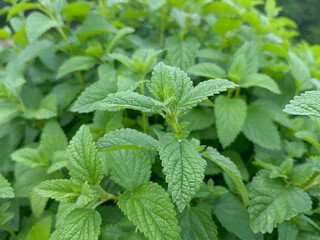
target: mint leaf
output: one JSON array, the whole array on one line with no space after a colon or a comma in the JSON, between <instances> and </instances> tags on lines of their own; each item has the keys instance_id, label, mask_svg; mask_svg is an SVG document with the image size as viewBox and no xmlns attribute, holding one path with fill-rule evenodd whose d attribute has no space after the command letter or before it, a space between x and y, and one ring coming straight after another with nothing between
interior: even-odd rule
<instances>
[{"instance_id":1,"label":"mint leaf","mask_svg":"<svg viewBox=\"0 0 320 240\"><path fill-rule=\"evenodd\" d=\"M133 193L126 192L120 195L118 205L123 212L128 216L129 220L133 222L145 236L151 240L156 240L160 239L169 240L179 240L181 239L179 235L180 231L173 206L167 193L156 183L149 182L141 185L132 192Z\"/></svg>"},{"instance_id":2,"label":"mint leaf","mask_svg":"<svg viewBox=\"0 0 320 240\"><path fill-rule=\"evenodd\" d=\"M40 157L38 149L28 148L22 148L12 153L11 156L12 160L13 160L20 163L30 167L44 166L48 164L46 162L42 162Z\"/></svg>"},{"instance_id":3,"label":"mint leaf","mask_svg":"<svg viewBox=\"0 0 320 240\"><path fill-rule=\"evenodd\" d=\"M205 77L210 78L226 78L226 73L224 69L217 65L213 63L209 63L201 63L191 66L187 71L188 73L193 75Z\"/></svg>"},{"instance_id":4,"label":"mint leaf","mask_svg":"<svg viewBox=\"0 0 320 240\"><path fill-rule=\"evenodd\" d=\"M283 180L279 179L270 179L268 170L261 170L253 179L251 186L250 197L250 202L248 210L250 215L251 227L254 232L271 233L274 227L281 223L294 217L301 213L311 210L311 200L307 193L303 191L303 190L293 186L286 186Z\"/></svg>"},{"instance_id":5,"label":"mint leaf","mask_svg":"<svg viewBox=\"0 0 320 240\"><path fill-rule=\"evenodd\" d=\"M258 73L244 77L239 83L239 85L244 88L246 88L254 86L264 88L276 94L280 94L281 92L277 84L272 78L267 75Z\"/></svg>"},{"instance_id":6,"label":"mint leaf","mask_svg":"<svg viewBox=\"0 0 320 240\"><path fill-rule=\"evenodd\" d=\"M12 188L6 178L1 174L0 175L0 198L14 198L15 196L15 195Z\"/></svg>"},{"instance_id":7,"label":"mint leaf","mask_svg":"<svg viewBox=\"0 0 320 240\"><path fill-rule=\"evenodd\" d=\"M76 56L70 58L66 61L61 64L57 73L56 79L57 77L57 79L62 77L72 72L83 70L88 70L92 68L96 63L95 59L89 56Z\"/></svg>"},{"instance_id":8,"label":"mint leaf","mask_svg":"<svg viewBox=\"0 0 320 240\"><path fill-rule=\"evenodd\" d=\"M210 215L203 211L197 208L193 207L190 208L185 210L180 214L178 218L179 220L179 225L181 229L181 235L182 239L203 240L217 240L218 238L217 228L213 220L212 220Z\"/></svg>"},{"instance_id":9,"label":"mint leaf","mask_svg":"<svg viewBox=\"0 0 320 240\"><path fill-rule=\"evenodd\" d=\"M52 221L52 217L50 216L48 216L42 219L34 225L33 225L26 238L26 240L49 240L51 229Z\"/></svg>"},{"instance_id":10,"label":"mint leaf","mask_svg":"<svg viewBox=\"0 0 320 240\"><path fill-rule=\"evenodd\" d=\"M247 106L245 101L241 99L231 99L225 96L220 95L215 100L214 110L216 119L216 124L218 136L223 148L225 148L231 144L235 139L240 132L242 128L246 118L247 112Z\"/></svg>"},{"instance_id":11,"label":"mint leaf","mask_svg":"<svg viewBox=\"0 0 320 240\"><path fill-rule=\"evenodd\" d=\"M228 73L228 77L233 81L235 82L239 82L243 77L245 73L246 69L246 60L244 55L243 54L239 54L234 56L230 65Z\"/></svg>"},{"instance_id":12,"label":"mint leaf","mask_svg":"<svg viewBox=\"0 0 320 240\"><path fill-rule=\"evenodd\" d=\"M182 212L185 207L196 193L199 189L201 184L204 177L204 173L206 165L206 161L202 159L200 154L195 150L193 146L188 140L184 139L177 139L169 135L166 135L160 139L159 144L159 150L160 158L162 161L163 171L166 176L166 181L168 184L168 189L172 196L173 200L177 205L180 212Z\"/></svg>"},{"instance_id":13,"label":"mint leaf","mask_svg":"<svg viewBox=\"0 0 320 240\"><path fill-rule=\"evenodd\" d=\"M119 149L133 149L152 150L156 150L157 148L157 140L146 134L133 129L122 129L116 130L106 134L101 138L98 140L97 144L97 148L101 150L105 150L109 151Z\"/></svg>"},{"instance_id":14,"label":"mint leaf","mask_svg":"<svg viewBox=\"0 0 320 240\"><path fill-rule=\"evenodd\" d=\"M81 183L87 182L92 185L99 184L103 176L102 165L101 159L98 154L96 147L88 127L84 125L82 125L70 142L67 150L66 155L68 159L67 163L67 167L72 178L73 179L78 182Z\"/></svg>"},{"instance_id":15,"label":"mint leaf","mask_svg":"<svg viewBox=\"0 0 320 240\"><path fill-rule=\"evenodd\" d=\"M38 109L32 108L27 108L25 112L24 113L24 117L28 119L36 119L40 120L47 119L51 118L57 115L57 110L56 95L52 94L53 95L48 95L41 100L40 104Z\"/></svg>"}]
</instances>

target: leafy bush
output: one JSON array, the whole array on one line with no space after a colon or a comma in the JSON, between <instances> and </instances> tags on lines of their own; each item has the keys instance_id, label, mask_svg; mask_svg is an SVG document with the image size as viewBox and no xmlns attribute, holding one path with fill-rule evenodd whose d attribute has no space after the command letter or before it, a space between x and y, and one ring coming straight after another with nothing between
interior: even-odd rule
<instances>
[{"instance_id":1,"label":"leafy bush","mask_svg":"<svg viewBox=\"0 0 320 240\"><path fill-rule=\"evenodd\" d=\"M320 218L320 144L319 140L320 114L320 47L301 43L294 49L290 46L291 38L297 35L295 22L283 17L276 17L279 9L273 0L266 1L263 11L258 10L259 0L198 1L194 0L89 1L42 0L34 2L24 1L4 7L1 11L5 15L9 25L0 30L0 37L4 40L1 48L0 97L0 170L0 235L1 239L51 240L140 239L163 240L232 239L253 240L257 239L304 240L319 240Z\"/></svg>"}]
</instances>

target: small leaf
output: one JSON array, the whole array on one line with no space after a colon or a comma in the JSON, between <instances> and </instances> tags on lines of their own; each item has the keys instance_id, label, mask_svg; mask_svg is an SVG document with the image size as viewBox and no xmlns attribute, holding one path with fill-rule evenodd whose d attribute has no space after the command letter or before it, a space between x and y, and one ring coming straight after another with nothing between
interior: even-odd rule
<instances>
[{"instance_id":1,"label":"small leaf","mask_svg":"<svg viewBox=\"0 0 320 240\"><path fill-rule=\"evenodd\" d=\"M270 77L269 76L264 74L257 73L244 77L239 83L239 85L244 88L246 88L254 86L263 88L267 89L272 92L278 94L282 93L281 92L278 86L274 80Z\"/></svg>"},{"instance_id":2,"label":"small leaf","mask_svg":"<svg viewBox=\"0 0 320 240\"><path fill-rule=\"evenodd\" d=\"M36 3L29 3L23 2L25 3L17 3L11 6L7 16L7 21L9 21L11 17L23 11L28 10L34 9L38 8L38 4Z\"/></svg>"},{"instance_id":3,"label":"small leaf","mask_svg":"<svg viewBox=\"0 0 320 240\"><path fill-rule=\"evenodd\" d=\"M33 168L34 167L46 165L46 163L42 162L40 158L38 149L28 148L21 148L11 154L11 156L12 160Z\"/></svg>"},{"instance_id":4,"label":"small leaf","mask_svg":"<svg viewBox=\"0 0 320 240\"><path fill-rule=\"evenodd\" d=\"M296 81L297 88L300 90L305 90L312 87L311 80L311 76L309 70L302 60L294 53L293 52L289 52L290 61L289 62L292 72L292 74Z\"/></svg>"},{"instance_id":5,"label":"small leaf","mask_svg":"<svg viewBox=\"0 0 320 240\"><path fill-rule=\"evenodd\" d=\"M118 205L123 212L127 215L129 220L133 222L146 237L151 240L157 240L161 239L166 240L180 240L179 232L180 231L173 206L167 193L157 183L149 182L141 185L132 192L133 193L126 192L120 195Z\"/></svg>"},{"instance_id":6,"label":"small leaf","mask_svg":"<svg viewBox=\"0 0 320 240\"><path fill-rule=\"evenodd\" d=\"M278 240L297 240L299 230L296 225L291 221L285 221L278 225L278 236L279 236Z\"/></svg>"},{"instance_id":7,"label":"small leaf","mask_svg":"<svg viewBox=\"0 0 320 240\"><path fill-rule=\"evenodd\" d=\"M160 158L162 161L163 171L166 176L166 181L168 184L168 189L172 196L173 200L177 205L180 212L182 212L185 207L196 193L199 189L201 184L204 177L204 173L206 165L206 161L200 157L201 156L195 149L189 141L185 139L177 139L169 135L166 135L160 139L159 144L159 150Z\"/></svg>"},{"instance_id":8,"label":"small leaf","mask_svg":"<svg viewBox=\"0 0 320 240\"><path fill-rule=\"evenodd\" d=\"M87 182L92 185L99 184L103 176L102 166L102 162L97 150L89 129L86 125L82 125L70 142L69 146L66 153L67 159L68 157L67 167L72 178L76 181L82 183Z\"/></svg>"},{"instance_id":9,"label":"small leaf","mask_svg":"<svg viewBox=\"0 0 320 240\"><path fill-rule=\"evenodd\" d=\"M140 94L139 93L127 91L128 92L119 92L110 94L103 100L98 104L100 110L103 110L112 107L126 108L130 109L139 110L143 112L148 112L159 113L162 109L162 103L151 98Z\"/></svg>"},{"instance_id":10,"label":"small leaf","mask_svg":"<svg viewBox=\"0 0 320 240\"><path fill-rule=\"evenodd\" d=\"M210 78L226 78L226 73L224 69L223 69L219 66L213 63L209 63L200 63L190 67L187 72L194 75L199 76Z\"/></svg>"},{"instance_id":11,"label":"small leaf","mask_svg":"<svg viewBox=\"0 0 320 240\"><path fill-rule=\"evenodd\" d=\"M215 100L214 110L216 119L216 124L218 136L223 148L225 148L231 144L235 139L240 132L244 124L246 118L247 112L247 106L245 101L241 99L231 99L225 96L220 95Z\"/></svg>"},{"instance_id":12,"label":"small leaf","mask_svg":"<svg viewBox=\"0 0 320 240\"><path fill-rule=\"evenodd\" d=\"M285 106L284 112L291 114L298 115L308 115L320 117L320 91L308 91L304 93L303 93L299 96L295 96L293 100L291 100L289 104Z\"/></svg>"},{"instance_id":13,"label":"small leaf","mask_svg":"<svg viewBox=\"0 0 320 240\"><path fill-rule=\"evenodd\" d=\"M42 219L34 225L33 225L26 238L26 240L49 240L51 229L52 221L52 217L50 216L48 216Z\"/></svg>"},{"instance_id":14,"label":"small leaf","mask_svg":"<svg viewBox=\"0 0 320 240\"><path fill-rule=\"evenodd\" d=\"M132 148L133 149L152 150L156 150L157 148L157 140L146 134L133 129L120 129L106 134L101 138L98 140L97 144L97 148L103 150L112 151L110 150L123 149L128 149Z\"/></svg>"},{"instance_id":15,"label":"small leaf","mask_svg":"<svg viewBox=\"0 0 320 240\"><path fill-rule=\"evenodd\" d=\"M243 77L245 73L246 67L246 60L244 55L235 55L233 59L232 60L228 73L228 77L233 81L235 82L239 82Z\"/></svg>"},{"instance_id":16,"label":"small leaf","mask_svg":"<svg viewBox=\"0 0 320 240\"><path fill-rule=\"evenodd\" d=\"M48 95L41 100L40 105L38 109L31 108L27 108L25 112L24 113L24 117L30 119L39 119L39 120L52 118L53 117L57 115L57 108L56 99L56 95L50 94L52 95Z\"/></svg>"},{"instance_id":17,"label":"small leaf","mask_svg":"<svg viewBox=\"0 0 320 240\"><path fill-rule=\"evenodd\" d=\"M308 194L301 189L291 186L286 186L282 179L270 179L268 170L261 170L253 179L251 186L250 197L250 202L248 210L250 215L251 227L254 232L266 233L267 232L271 233L278 223L281 223L294 217L301 213L311 210L311 206L312 202Z\"/></svg>"},{"instance_id":18,"label":"small leaf","mask_svg":"<svg viewBox=\"0 0 320 240\"><path fill-rule=\"evenodd\" d=\"M29 41L32 42L36 41L41 35L51 28L56 27L60 25L57 21L50 19L49 17L42 13L38 12L33 12L27 17L26 22L26 34Z\"/></svg>"},{"instance_id":19,"label":"small leaf","mask_svg":"<svg viewBox=\"0 0 320 240\"><path fill-rule=\"evenodd\" d=\"M112 53L114 54L109 54L109 57L113 58L117 60L123 64L129 69L133 72L134 72L134 61L125 55L124 54L116 53Z\"/></svg>"},{"instance_id":20,"label":"small leaf","mask_svg":"<svg viewBox=\"0 0 320 240\"><path fill-rule=\"evenodd\" d=\"M0 175L0 198L14 198L15 196L15 195L11 186L10 185L10 184L5 177L1 174Z\"/></svg>"},{"instance_id":21,"label":"small leaf","mask_svg":"<svg viewBox=\"0 0 320 240\"><path fill-rule=\"evenodd\" d=\"M89 56L77 56L69 58L67 61L66 61L62 63L58 70L56 78L58 79L72 72L84 70L88 70L92 68L96 63L96 60L93 58Z\"/></svg>"},{"instance_id":22,"label":"small leaf","mask_svg":"<svg viewBox=\"0 0 320 240\"><path fill-rule=\"evenodd\" d=\"M100 233L101 218L100 214L96 211L92 209L82 208L76 208L69 213L61 223L56 231L56 235L57 240L77 240L81 239L85 240L98 240Z\"/></svg>"},{"instance_id":23,"label":"small leaf","mask_svg":"<svg viewBox=\"0 0 320 240\"><path fill-rule=\"evenodd\" d=\"M40 218L42 215L44 211L49 198L45 197L43 197L40 195L34 190L33 190L30 197L30 203L31 209L34 215L38 218Z\"/></svg>"}]
</instances>

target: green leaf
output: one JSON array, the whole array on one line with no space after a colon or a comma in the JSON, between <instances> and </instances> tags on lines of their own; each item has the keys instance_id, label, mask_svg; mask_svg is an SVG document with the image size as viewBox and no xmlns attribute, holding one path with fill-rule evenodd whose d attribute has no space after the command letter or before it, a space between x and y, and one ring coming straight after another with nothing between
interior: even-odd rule
<instances>
[{"instance_id":1,"label":"green leaf","mask_svg":"<svg viewBox=\"0 0 320 240\"><path fill-rule=\"evenodd\" d=\"M69 146L66 153L67 159L68 157L67 167L72 178L76 181L82 183L87 182L92 185L99 184L103 176L103 171L102 162L97 150L89 129L86 125L82 125L70 142Z\"/></svg>"},{"instance_id":2,"label":"green leaf","mask_svg":"<svg viewBox=\"0 0 320 240\"><path fill-rule=\"evenodd\" d=\"M211 147L208 147L203 154L203 156L204 156L213 162L224 170L231 178L237 187L238 190L245 205L248 205L249 200L248 195L248 193L242 181L241 173L239 171L236 165L228 158L222 155L215 149Z\"/></svg>"},{"instance_id":3,"label":"green leaf","mask_svg":"<svg viewBox=\"0 0 320 240\"><path fill-rule=\"evenodd\" d=\"M38 4L36 3L29 3L23 2L25 3L19 3L12 5L8 13L7 17L7 21L9 21L11 17L23 11L28 10L34 9L38 8Z\"/></svg>"},{"instance_id":4,"label":"green leaf","mask_svg":"<svg viewBox=\"0 0 320 240\"><path fill-rule=\"evenodd\" d=\"M57 240L77 240L82 239L98 240L100 233L101 218L100 214L96 211L92 209L82 208L77 208L70 212L61 223L56 231Z\"/></svg>"},{"instance_id":5,"label":"green leaf","mask_svg":"<svg viewBox=\"0 0 320 240\"><path fill-rule=\"evenodd\" d=\"M10 184L5 177L1 174L0 175L0 198L14 198L15 196L15 195L11 186L10 185Z\"/></svg>"},{"instance_id":6,"label":"green leaf","mask_svg":"<svg viewBox=\"0 0 320 240\"><path fill-rule=\"evenodd\" d=\"M26 238L26 240L49 240L51 229L52 221L52 217L50 216L48 216L42 219L34 225L33 225Z\"/></svg>"},{"instance_id":7,"label":"green leaf","mask_svg":"<svg viewBox=\"0 0 320 240\"><path fill-rule=\"evenodd\" d=\"M279 179L270 179L268 170L261 170L253 179L251 186L250 197L250 202L248 210L250 215L251 227L254 232L271 233L276 225L297 216L300 212L301 213L311 210L312 201L306 192L301 189L291 186L286 186L283 180Z\"/></svg>"},{"instance_id":8,"label":"green leaf","mask_svg":"<svg viewBox=\"0 0 320 240\"><path fill-rule=\"evenodd\" d=\"M133 72L135 71L134 68L134 61L125 55L124 54L116 53L111 53L113 54L109 54L109 57L113 58L125 65L125 66Z\"/></svg>"},{"instance_id":9,"label":"green leaf","mask_svg":"<svg viewBox=\"0 0 320 240\"><path fill-rule=\"evenodd\" d=\"M272 92L278 94L282 93L281 92L277 84L272 78L267 75L258 73L247 76L245 76L239 83L240 86L244 88L246 88L254 86L263 88L267 89Z\"/></svg>"},{"instance_id":10,"label":"green leaf","mask_svg":"<svg viewBox=\"0 0 320 240\"><path fill-rule=\"evenodd\" d=\"M224 149L231 144L235 139L240 132L244 124L246 118L247 112L247 106L245 101L241 99L233 99L220 95L215 100L214 110L215 114L217 131L219 139Z\"/></svg>"},{"instance_id":11,"label":"green leaf","mask_svg":"<svg viewBox=\"0 0 320 240\"><path fill-rule=\"evenodd\" d=\"M175 217L174 205L172 204L168 195L157 183L149 182L141 185L132 192L133 193L126 192L120 195L118 202L119 207L138 228L142 232L143 232L148 239L153 240L157 240L161 239L166 240L179 240L181 239L179 235L180 231L177 220Z\"/></svg>"},{"instance_id":12,"label":"green leaf","mask_svg":"<svg viewBox=\"0 0 320 240\"><path fill-rule=\"evenodd\" d=\"M101 138L98 140L97 144L97 148L101 150L105 150L110 151L118 149L132 149L153 150L157 150L157 140L146 134L133 129L122 129L116 130L106 134Z\"/></svg>"},{"instance_id":13,"label":"green leaf","mask_svg":"<svg viewBox=\"0 0 320 240\"><path fill-rule=\"evenodd\" d=\"M178 216L179 221L179 225L181 229L181 239L204 240L217 240L218 238L217 228L215 224L210 215L209 215L205 212L197 208L193 207L190 208L185 210Z\"/></svg>"},{"instance_id":14,"label":"green leaf","mask_svg":"<svg viewBox=\"0 0 320 240\"><path fill-rule=\"evenodd\" d=\"M316 170L314 163L310 162L312 163L304 163L294 167L291 173L290 178L293 183L299 186L300 186L306 183L313 175Z\"/></svg>"},{"instance_id":15,"label":"green leaf","mask_svg":"<svg viewBox=\"0 0 320 240\"><path fill-rule=\"evenodd\" d=\"M95 83L94 83L84 90L73 104L71 107L71 111L76 112L82 113L86 113L94 111L98 109L99 109L99 103L103 100L111 93L115 93L117 90L116 82L114 81L109 81L101 80Z\"/></svg>"},{"instance_id":16,"label":"green leaf","mask_svg":"<svg viewBox=\"0 0 320 240\"><path fill-rule=\"evenodd\" d=\"M90 10L90 4L86 2L70 2L63 10L62 8L62 12L66 17L68 21L75 19L81 19L87 16L87 15Z\"/></svg>"},{"instance_id":17,"label":"green leaf","mask_svg":"<svg viewBox=\"0 0 320 240\"><path fill-rule=\"evenodd\" d=\"M77 56L69 58L67 61L66 61L62 63L58 70L56 78L58 79L68 74L76 71L87 70L91 69L96 63L96 60L93 58L89 56Z\"/></svg>"},{"instance_id":18,"label":"green leaf","mask_svg":"<svg viewBox=\"0 0 320 240\"><path fill-rule=\"evenodd\" d=\"M159 55L163 52L162 50L146 49L138 49L132 56L132 57L134 64L135 72L142 73L140 74L144 75L150 71L154 66L156 62L156 57Z\"/></svg>"},{"instance_id":19,"label":"green leaf","mask_svg":"<svg viewBox=\"0 0 320 240\"><path fill-rule=\"evenodd\" d=\"M243 77L245 73L246 67L246 60L244 55L235 55L233 59L232 60L230 67L229 66L228 76L232 81L239 82Z\"/></svg>"},{"instance_id":20,"label":"green leaf","mask_svg":"<svg viewBox=\"0 0 320 240\"><path fill-rule=\"evenodd\" d=\"M285 221L278 225L278 236L279 236L278 240L297 240L299 230L295 224L293 222L289 221Z\"/></svg>"},{"instance_id":21,"label":"green leaf","mask_svg":"<svg viewBox=\"0 0 320 240\"><path fill-rule=\"evenodd\" d=\"M25 165L31 167L31 168L39 166L45 166L47 163L41 161L41 158L40 158L38 149L28 148L21 148L11 154L11 158L15 161Z\"/></svg>"},{"instance_id":22,"label":"green leaf","mask_svg":"<svg viewBox=\"0 0 320 240\"><path fill-rule=\"evenodd\" d=\"M37 120L47 119L51 118L57 115L57 108L56 99L56 95L50 94L52 95L48 95L41 100L40 105L38 109L30 108L26 109L26 110L24 113L24 117L30 119L39 119Z\"/></svg>"},{"instance_id":23,"label":"green leaf","mask_svg":"<svg viewBox=\"0 0 320 240\"><path fill-rule=\"evenodd\" d=\"M30 204L32 212L37 218L40 218L44 211L47 203L48 202L48 198L47 197L43 197L40 195L34 190L33 190L30 197Z\"/></svg>"},{"instance_id":24,"label":"green leaf","mask_svg":"<svg viewBox=\"0 0 320 240\"><path fill-rule=\"evenodd\" d=\"M19 56L19 60L22 62L25 62L30 60L41 55L41 53L42 53L50 49L54 48L54 43L46 39L44 39L42 40L36 41L32 43L27 45L21 52Z\"/></svg>"},{"instance_id":25,"label":"green leaf","mask_svg":"<svg viewBox=\"0 0 320 240\"><path fill-rule=\"evenodd\" d=\"M0 206L0 224L3 225L10 221L10 220L14 218L14 216L15 216L13 212L8 212L8 210L11 205L11 203L7 201L7 202L2 203Z\"/></svg>"},{"instance_id":26,"label":"green leaf","mask_svg":"<svg viewBox=\"0 0 320 240\"><path fill-rule=\"evenodd\" d=\"M151 174L151 166L150 161L144 153L140 150L124 149L120 149L122 150L117 150L109 152L108 153L106 158L111 177L111 179L123 187L128 190L133 190L139 186L142 183L149 181Z\"/></svg>"},{"instance_id":27,"label":"green leaf","mask_svg":"<svg viewBox=\"0 0 320 240\"><path fill-rule=\"evenodd\" d=\"M127 91L128 92L119 92L110 94L103 100L98 104L100 110L104 110L109 108L112 107L125 108L130 109L139 110L143 112L148 112L159 113L162 109L162 103L149 97L139 94L139 93Z\"/></svg>"},{"instance_id":28,"label":"green leaf","mask_svg":"<svg viewBox=\"0 0 320 240\"><path fill-rule=\"evenodd\" d=\"M320 117L320 91L308 91L304 93L303 93L299 96L295 96L293 100L291 100L289 104L285 106L284 112L291 114L298 115L308 115Z\"/></svg>"},{"instance_id":29,"label":"green leaf","mask_svg":"<svg viewBox=\"0 0 320 240\"><path fill-rule=\"evenodd\" d=\"M117 31L115 35L110 42L109 44L108 42L107 53L108 53L112 52L116 44L120 39L129 34L134 32L135 30L133 28L129 27L125 27Z\"/></svg>"},{"instance_id":30,"label":"green leaf","mask_svg":"<svg viewBox=\"0 0 320 240\"><path fill-rule=\"evenodd\" d=\"M77 185L72 182L72 181L65 179L57 179L55 180L50 180L42 182L42 183L35 188L35 191L42 196L52 198L58 201L65 202L70 202L72 203L77 202L76 201L79 196L81 192L81 188Z\"/></svg>"},{"instance_id":31,"label":"green leaf","mask_svg":"<svg viewBox=\"0 0 320 240\"><path fill-rule=\"evenodd\" d=\"M206 165L206 161L202 159L200 154L196 151L192 144L186 139L177 139L169 135L166 135L160 139L159 144L159 150L160 158L162 161L163 171L166 176L166 181L168 184L168 189L172 196L173 201L177 204L179 211L182 212L185 207L196 193L199 189L201 184L204 177L204 173Z\"/></svg>"},{"instance_id":32,"label":"green leaf","mask_svg":"<svg viewBox=\"0 0 320 240\"><path fill-rule=\"evenodd\" d=\"M187 110L191 109L197 105L199 103L211 96L220 92L225 91L229 88L233 88L237 86L237 85L225 79L216 79L214 80L208 80L200 83L195 87L184 95L182 97L178 104L178 108L182 110Z\"/></svg>"},{"instance_id":33,"label":"green leaf","mask_svg":"<svg viewBox=\"0 0 320 240\"><path fill-rule=\"evenodd\" d=\"M51 28L55 27L60 26L60 23L56 21L49 18L49 17L42 13L35 11L37 12L33 12L29 15L28 16L26 20L26 34L29 41L29 42L33 42L37 40L40 36Z\"/></svg>"},{"instance_id":34,"label":"green leaf","mask_svg":"<svg viewBox=\"0 0 320 240\"><path fill-rule=\"evenodd\" d=\"M186 70L191 66L195 65L195 61L196 53L200 46L200 44L196 38L192 37L187 37L186 39L182 40L177 37L173 36L168 38L165 44L165 46L168 52L169 61L172 66L175 66L181 68L182 70Z\"/></svg>"},{"instance_id":35,"label":"green leaf","mask_svg":"<svg viewBox=\"0 0 320 240\"><path fill-rule=\"evenodd\" d=\"M311 87L312 87L311 80L311 76L309 70L302 60L294 53L293 52L289 52L289 56L290 58L289 63L291 68L292 74L296 81L297 88L300 90L305 90Z\"/></svg>"},{"instance_id":36,"label":"green leaf","mask_svg":"<svg viewBox=\"0 0 320 240\"><path fill-rule=\"evenodd\" d=\"M207 63L200 63L190 67L187 71L189 74L193 74L193 75L205 77L210 78L226 78L226 73L224 69L217 65L213 63L209 63L209 62Z\"/></svg>"},{"instance_id":37,"label":"green leaf","mask_svg":"<svg viewBox=\"0 0 320 240\"><path fill-rule=\"evenodd\" d=\"M215 120L213 111L212 109L197 107L191 110L187 113L183 115L179 118L179 122L188 122L188 125L183 129L191 131L201 130L209 127L213 124Z\"/></svg>"},{"instance_id":38,"label":"green leaf","mask_svg":"<svg viewBox=\"0 0 320 240\"><path fill-rule=\"evenodd\" d=\"M85 182L82 186L81 193L78 198L76 204L79 207L83 207L87 205L89 203L95 198L91 189L87 182Z\"/></svg>"},{"instance_id":39,"label":"green leaf","mask_svg":"<svg viewBox=\"0 0 320 240\"><path fill-rule=\"evenodd\" d=\"M273 150L280 149L280 136L278 131L276 127L273 123L269 116L263 111L257 107L253 106L249 106L245 123L242 130L245 136L250 140L255 143L264 148Z\"/></svg>"},{"instance_id":40,"label":"green leaf","mask_svg":"<svg viewBox=\"0 0 320 240\"><path fill-rule=\"evenodd\" d=\"M240 20L235 18L222 17L219 19L213 24L212 29L213 30L218 33L222 35L224 35L228 32L233 30L237 28L241 25L241 21Z\"/></svg>"},{"instance_id":41,"label":"green leaf","mask_svg":"<svg viewBox=\"0 0 320 240\"><path fill-rule=\"evenodd\" d=\"M250 227L249 215L246 209L243 205L238 199L238 198L234 196L230 193L227 193L220 196L213 204L213 212L216 216L219 221L222 225L224 227L230 232L234 234L238 237L243 240L262 240L263 238L262 234L254 234Z\"/></svg>"}]
</instances>

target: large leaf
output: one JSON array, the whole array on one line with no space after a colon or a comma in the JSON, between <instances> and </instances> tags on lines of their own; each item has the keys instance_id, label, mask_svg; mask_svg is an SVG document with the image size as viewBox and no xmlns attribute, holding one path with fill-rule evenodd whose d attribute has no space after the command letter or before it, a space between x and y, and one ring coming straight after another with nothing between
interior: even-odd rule
<instances>
[{"instance_id":1,"label":"large leaf","mask_svg":"<svg viewBox=\"0 0 320 240\"><path fill-rule=\"evenodd\" d=\"M267 89L272 92L278 94L282 93L281 92L277 84L272 78L267 75L258 73L244 77L239 83L239 84L241 87L246 88L254 86L263 88Z\"/></svg>"},{"instance_id":2,"label":"large leaf","mask_svg":"<svg viewBox=\"0 0 320 240\"><path fill-rule=\"evenodd\" d=\"M249 201L248 194L248 193L242 181L241 173L239 171L236 165L228 158L222 155L215 149L209 146L203 154L204 156L213 162L224 170L231 178L237 187L240 194L245 205L247 205Z\"/></svg>"},{"instance_id":3,"label":"large leaf","mask_svg":"<svg viewBox=\"0 0 320 240\"><path fill-rule=\"evenodd\" d=\"M72 72L84 70L88 70L92 68L96 63L96 60L93 58L89 56L76 56L70 58L61 64L57 73L57 74L56 78L60 78Z\"/></svg>"},{"instance_id":4,"label":"large leaf","mask_svg":"<svg viewBox=\"0 0 320 240\"><path fill-rule=\"evenodd\" d=\"M159 150L160 158L162 161L163 171L166 176L166 182L168 182L168 189L171 193L173 200L177 205L180 212L182 212L185 207L196 193L199 189L201 184L204 177L204 173L206 165L206 161L202 159L200 154L195 150L193 146L188 140L184 139L177 139L169 135L166 135L160 139L159 144Z\"/></svg>"},{"instance_id":5,"label":"large leaf","mask_svg":"<svg viewBox=\"0 0 320 240\"><path fill-rule=\"evenodd\" d=\"M286 105L284 111L290 114L299 115L307 115L316 116L320 117L320 91L308 91L304 93L303 93L299 96L294 97L294 99L290 101L290 104Z\"/></svg>"},{"instance_id":6,"label":"large leaf","mask_svg":"<svg viewBox=\"0 0 320 240\"><path fill-rule=\"evenodd\" d=\"M167 193L156 183L149 182L141 185L132 192L133 193L126 192L120 195L118 205L121 209L128 217L139 229L142 232L151 240L157 240L161 239L166 240L179 240L181 239L179 235L180 231L173 206Z\"/></svg>"},{"instance_id":7,"label":"large leaf","mask_svg":"<svg viewBox=\"0 0 320 240\"><path fill-rule=\"evenodd\" d=\"M68 169L71 176L75 181L82 183L87 182L92 185L99 184L103 176L102 168L102 162L92 138L89 128L84 125L80 127L80 128L72 139L66 153L68 159L67 164Z\"/></svg>"},{"instance_id":8,"label":"large leaf","mask_svg":"<svg viewBox=\"0 0 320 240\"><path fill-rule=\"evenodd\" d=\"M12 188L7 180L1 173L0 176L0 198L14 198L15 195Z\"/></svg>"},{"instance_id":9,"label":"large leaf","mask_svg":"<svg viewBox=\"0 0 320 240\"><path fill-rule=\"evenodd\" d=\"M254 232L271 233L276 225L297 216L300 212L301 213L311 210L312 201L306 192L299 188L292 186L286 186L285 182L281 179L270 179L268 170L261 170L253 179L251 186L250 197L250 202L248 210L250 215L251 227Z\"/></svg>"},{"instance_id":10,"label":"large leaf","mask_svg":"<svg viewBox=\"0 0 320 240\"><path fill-rule=\"evenodd\" d=\"M276 127L273 123L270 117L263 111L257 107L253 106L249 106L245 123L242 130L244 134L248 139L262 147L269 149L280 149L280 136L278 131Z\"/></svg>"},{"instance_id":11,"label":"large leaf","mask_svg":"<svg viewBox=\"0 0 320 240\"><path fill-rule=\"evenodd\" d=\"M107 97L98 104L100 110L109 109L107 108L113 107L126 108L130 109L139 110L143 112L150 112L157 113L161 111L162 109L162 103L151 98L140 94L139 93L127 91L128 92L121 92L109 94Z\"/></svg>"},{"instance_id":12,"label":"large leaf","mask_svg":"<svg viewBox=\"0 0 320 240\"><path fill-rule=\"evenodd\" d=\"M56 231L56 236L55 234L57 240L80 240L78 239L84 240L88 239L93 240L98 240L100 232L101 218L100 214L96 211L92 209L82 208L77 208L70 212L61 223Z\"/></svg>"},{"instance_id":13,"label":"large leaf","mask_svg":"<svg viewBox=\"0 0 320 240\"><path fill-rule=\"evenodd\" d=\"M189 69L188 67L188 73L191 74L198 76L200 76L210 78L226 78L226 73L224 69L217 65L213 63L209 63L200 63L190 67Z\"/></svg>"},{"instance_id":14,"label":"large leaf","mask_svg":"<svg viewBox=\"0 0 320 240\"><path fill-rule=\"evenodd\" d=\"M179 220L179 225L181 229L181 235L182 239L203 240L216 240L218 239L217 228L210 215L203 211L197 208L193 207L190 208L185 210L180 214L178 218Z\"/></svg>"},{"instance_id":15,"label":"large leaf","mask_svg":"<svg viewBox=\"0 0 320 240\"><path fill-rule=\"evenodd\" d=\"M247 112L247 106L245 101L241 99L233 99L220 95L215 100L214 110L215 114L217 131L219 139L224 149L231 144L235 139L240 132L242 128L246 118Z\"/></svg>"},{"instance_id":16,"label":"large leaf","mask_svg":"<svg viewBox=\"0 0 320 240\"><path fill-rule=\"evenodd\" d=\"M144 153L140 150L124 149L120 149L122 150L117 150L108 152L107 157L107 164L111 175L111 179L123 187L128 190L133 190L139 186L142 183L149 181L151 173L151 166L150 161Z\"/></svg>"},{"instance_id":17,"label":"large leaf","mask_svg":"<svg viewBox=\"0 0 320 240\"><path fill-rule=\"evenodd\" d=\"M133 129L120 129L106 134L101 138L98 140L97 145L98 149L105 150L109 151L119 149L128 149L132 148L133 149L152 150L156 150L157 148L157 140L146 134Z\"/></svg>"}]
</instances>

